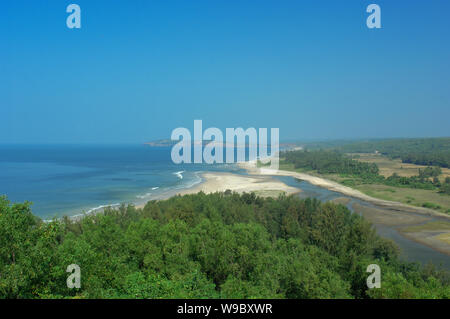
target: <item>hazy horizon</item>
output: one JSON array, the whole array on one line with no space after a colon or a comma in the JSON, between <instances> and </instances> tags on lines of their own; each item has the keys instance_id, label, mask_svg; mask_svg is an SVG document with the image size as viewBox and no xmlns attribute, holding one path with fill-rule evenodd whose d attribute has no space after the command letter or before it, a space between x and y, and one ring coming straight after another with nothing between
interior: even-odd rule
<instances>
[{"instance_id":1,"label":"hazy horizon","mask_svg":"<svg viewBox=\"0 0 450 319\"><path fill-rule=\"evenodd\" d=\"M343 138L319 138L297 139L281 139L280 142L282 144L297 143L309 143L332 142L341 142L350 141L354 142L361 141L391 140L404 139L431 139L450 138L450 136L419 136L397 137L365 137ZM97 142L93 141L87 142L40 142L0 142L0 146L11 146L15 145L26 146L43 146L50 145L48 146L67 145L67 146L74 145L84 145L89 146L100 145L98 146L106 145L104 146L113 145L133 145L146 144L150 142L157 142L165 140L170 140L170 138L158 138L156 139L151 139L143 141L116 142L112 141L103 141ZM176 143L177 139L172 142Z\"/></svg>"}]
</instances>

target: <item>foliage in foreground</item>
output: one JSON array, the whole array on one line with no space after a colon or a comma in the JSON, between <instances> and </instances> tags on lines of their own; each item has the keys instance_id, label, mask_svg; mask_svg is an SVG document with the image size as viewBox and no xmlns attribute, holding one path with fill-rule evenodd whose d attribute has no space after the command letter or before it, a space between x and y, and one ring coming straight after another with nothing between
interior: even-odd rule
<instances>
[{"instance_id":1,"label":"foliage in foreground","mask_svg":"<svg viewBox=\"0 0 450 319\"><path fill-rule=\"evenodd\" d=\"M251 194L238 194L227 192L207 195L203 194L179 196L164 201L150 202L142 210L129 206L74 221L67 219L46 223L32 215L29 204L12 204L0 196L0 297L5 298L250 298L450 298L450 280L448 274L431 266L421 269L418 265L399 261L396 246L391 242L378 237L369 223L343 206L330 203L323 204L316 200L282 196L277 199L263 199ZM366 284L366 267L373 263L380 265L382 273L382 288L368 290ZM67 266L76 263L81 267L81 289L67 289Z\"/></svg>"}]
</instances>

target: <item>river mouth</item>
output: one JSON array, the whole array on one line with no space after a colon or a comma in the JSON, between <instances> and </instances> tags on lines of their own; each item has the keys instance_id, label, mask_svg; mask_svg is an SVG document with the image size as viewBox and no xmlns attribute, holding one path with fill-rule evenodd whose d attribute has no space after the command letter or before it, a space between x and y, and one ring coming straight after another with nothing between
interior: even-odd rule
<instances>
[{"instance_id":1,"label":"river mouth","mask_svg":"<svg viewBox=\"0 0 450 319\"><path fill-rule=\"evenodd\" d=\"M406 261L413 262L417 262L423 265L429 262L450 270L450 256L442 252L432 248L425 244L415 241L412 236L407 236L401 231L404 227L420 225L430 222L434 222L443 220L443 218L427 216L413 212L392 210L388 208L375 205L346 195L313 185L305 181L301 181L291 176L273 176L289 186L296 187L303 191L295 195L301 198L315 198L321 201L332 201L341 203L351 211L359 214L371 221L375 228L378 235L394 241L400 247L400 258Z\"/></svg>"}]
</instances>

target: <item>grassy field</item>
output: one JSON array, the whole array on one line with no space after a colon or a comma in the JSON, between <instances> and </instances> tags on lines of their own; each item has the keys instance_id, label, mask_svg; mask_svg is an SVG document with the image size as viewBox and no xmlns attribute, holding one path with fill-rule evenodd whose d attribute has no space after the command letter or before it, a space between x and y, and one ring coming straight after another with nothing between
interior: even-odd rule
<instances>
[{"instance_id":1,"label":"grassy field","mask_svg":"<svg viewBox=\"0 0 450 319\"><path fill-rule=\"evenodd\" d=\"M372 197L387 200L399 202L415 206L430 208L441 212L450 214L450 196L442 194L435 190L427 190L402 187L396 187L378 184L361 184L355 183L356 185L352 187ZM354 159L378 164L381 174L387 177L393 174L394 172L401 176L411 176L418 175L419 168L425 168L425 166L410 164L404 164L399 160L392 160L381 155L371 154L357 154L361 156ZM318 176L341 183L345 180L350 180L350 177L342 177L337 174L319 174L315 171L298 169L295 169L293 164L287 164L280 161L280 169L308 173L308 174ZM450 176L450 169L442 168L442 174L438 177L445 180L445 177Z\"/></svg>"},{"instance_id":2,"label":"grassy field","mask_svg":"<svg viewBox=\"0 0 450 319\"><path fill-rule=\"evenodd\" d=\"M370 196L404 203L429 208L450 214L450 195L441 194L434 190L427 190L398 187L393 187L384 185L368 184L361 184L354 187ZM419 169L423 169L427 166L403 163L398 159L393 159L377 154L349 154L356 160L370 163L374 163L379 167L381 175L388 177L395 173L400 176L411 177L419 174ZM446 168L442 168L442 174L438 177L442 182L446 177L450 177L450 169Z\"/></svg>"},{"instance_id":3,"label":"grassy field","mask_svg":"<svg viewBox=\"0 0 450 319\"><path fill-rule=\"evenodd\" d=\"M385 156L377 154L369 153L371 154L347 154L354 158L354 159L362 162L375 163L378 167L380 171L380 175L387 177L391 176L394 172L401 176L407 177L416 176L419 174L419 169L423 169L427 166L404 163L402 163L400 159L391 159ZM441 168L442 173L439 177L442 183L446 177L450 177L450 169L446 168Z\"/></svg>"}]
</instances>

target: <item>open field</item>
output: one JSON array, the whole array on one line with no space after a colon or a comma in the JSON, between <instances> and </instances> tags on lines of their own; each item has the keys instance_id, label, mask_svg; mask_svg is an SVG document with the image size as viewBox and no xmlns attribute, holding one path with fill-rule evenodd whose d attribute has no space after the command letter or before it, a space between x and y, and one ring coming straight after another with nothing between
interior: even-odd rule
<instances>
[{"instance_id":1,"label":"open field","mask_svg":"<svg viewBox=\"0 0 450 319\"><path fill-rule=\"evenodd\" d=\"M387 200L400 202L421 207L426 207L446 213L450 213L450 196L438 192L434 190L417 189L374 184L362 184L354 186L355 188L370 196ZM391 159L385 156L371 153L365 154L348 154L356 160L370 163L374 163L379 167L381 175L388 177L395 173L400 176L409 177L414 176L419 174L419 169L423 169L427 166L403 163L398 159ZM442 182L446 177L450 177L450 169L441 167L442 173L439 177ZM335 175L327 177L340 182L349 178L343 178Z\"/></svg>"},{"instance_id":2,"label":"open field","mask_svg":"<svg viewBox=\"0 0 450 319\"><path fill-rule=\"evenodd\" d=\"M391 176L394 172L400 176L408 177L415 176L419 174L419 169L423 169L427 167L427 166L404 163L402 163L400 159L391 159L385 156L379 154L369 153L363 153L353 154L349 154L354 159L363 162L374 163L378 166L380 171L380 175L387 177ZM450 169L446 168L441 168L442 174L438 177L442 182L446 177L450 177Z\"/></svg>"}]
</instances>

